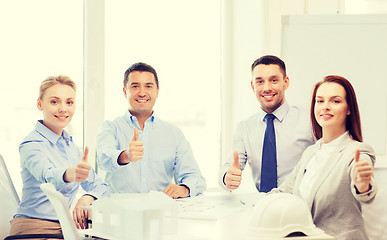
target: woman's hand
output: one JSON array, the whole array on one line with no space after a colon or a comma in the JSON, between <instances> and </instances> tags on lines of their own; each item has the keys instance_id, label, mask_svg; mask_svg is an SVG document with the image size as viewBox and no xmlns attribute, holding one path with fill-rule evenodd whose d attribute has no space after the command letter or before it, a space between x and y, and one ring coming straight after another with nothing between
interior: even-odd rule
<instances>
[{"instance_id":1,"label":"woman's hand","mask_svg":"<svg viewBox=\"0 0 387 240\"><path fill-rule=\"evenodd\" d=\"M73 211L73 219L76 225L77 229L82 228L80 229L84 229L87 227L88 211L81 208L85 206L90 206L94 200L94 197L93 197L89 195L83 195L78 201Z\"/></svg>"},{"instance_id":2,"label":"woman's hand","mask_svg":"<svg viewBox=\"0 0 387 240\"><path fill-rule=\"evenodd\" d=\"M373 173L373 168L365 161L359 161L360 151L361 150L357 149L355 155L355 162L353 163L352 174L352 179L357 190L360 194L366 192L370 190L371 186L370 184L372 179Z\"/></svg>"},{"instance_id":3,"label":"woman's hand","mask_svg":"<svg viewBox=\"0 0 387 240\"><path fill-rule=\"evenodd\" d=\"M79 161L77 165L69 167L65 172L63 178L65 182L75 182L73 181L80 182L85 182L89 175L89 173L91 169L91 165L88 163L87 158L88 153L88 149L86 146L83 159Z\"/></svg>"}]
</instances>

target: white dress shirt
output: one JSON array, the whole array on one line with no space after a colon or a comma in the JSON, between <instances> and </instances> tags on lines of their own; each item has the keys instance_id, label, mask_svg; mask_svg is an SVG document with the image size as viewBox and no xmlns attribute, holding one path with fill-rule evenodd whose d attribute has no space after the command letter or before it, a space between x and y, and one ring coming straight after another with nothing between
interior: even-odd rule
<instances>
[{"instance_id":1,"label":"white dress shirt","mask_svg":"<svg viewBox=\"0 0 387 240\"><path fill-rule=\"evenodd\" d=\"M312 134L309 113L308 109L302 109L295 106L289 106L286 102L273 112L276 117L274 120L274 125L276 138L277 160L277 164L278 186L282 183L284 179L293 169L300 159L303 152L306 148L314 143L314 139ZM238 151L240 165L242 170L245 168L247 161L252 170L252 177L258 191L260 186L262 150L266 124L264 118L267 113L260 108L259 111L248 119L239 123L233 135L232 151L229 155L228 162L222 166L219 176L219 184L226 189L223 180L224 175L232 164L233 160L233 151Z\"/></svg>"},{"instance_id":2,"label":"white dress shirt","mask_svg":"<svg viewBox=\"0 0 387 240\"><path fill-rule=\"evenodd\" d=\"M310 199L310 194L313 186L323 167L327 160L339 145L341 143L342 139L349 136L348 132L345 132L344 134L332 141L328 143L324 144L322 140L323 139L319 139L316 144L320 147L307 165L304 171L304 175L300 183L299 188L299 193L301 198L302 198L309 204L308 200Z\"/></svg>"}]
</instances>

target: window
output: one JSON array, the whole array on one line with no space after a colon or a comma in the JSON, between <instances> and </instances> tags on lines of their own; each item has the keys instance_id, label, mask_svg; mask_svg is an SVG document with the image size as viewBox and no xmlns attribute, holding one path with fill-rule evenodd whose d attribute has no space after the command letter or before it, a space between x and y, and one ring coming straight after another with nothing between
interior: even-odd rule
<instances>
[{"instance_id":1,"label":"window","mask_svg":"<svg viewBox=\"0 0 387 240\"><path fill-rule=\"evenodd\" d=\"M221 97L220 72L221 63L220 58L220 34L221 6L220 1L199 0L195 1L167 0L131 1L117 0L105 2L106 12L105 39L106 43L105 74L105 119L112 119L123 114L128 107L128 103L122 92L124 71L132 64L141 61L152 65L157 71L160 84L159 96L155 106L155 114L162 119L180 127L190 143L197 161L203 174L207 180L208 188L216 185L220 162L221 126L220 101Z\"/></svg>"},{"instance_id":2,"label":"window","mask_svg":"<svg viewBox=\"0 0 387 240\"><path fill-rule=\"evenodd\" d=\"M386 13L387 7L387 2L382 0L372 0L374 1L368 0L345 0L345 13L348 14L382 14Z\"/></svg>"},{"instance_id":3,"label":"window","mask_svg":"<svg viewBox=\"0 0 387 240\"><path fill-rule=\"evenodd\" d=\"M78 146L82 146L83 139L82 122L82 116L83 102L82 98L83 56L83 2L78 0L69 0L65 1L51 0L32 1L28 0L0 1L0 18L2 33L0 44L0 63L3 69L0 71L1 87L0 99L2 104L2 111L0 125L0 152L5 160L16 188L20 193L22 184L20 173L20 160L18 150L19 145L26 135L34 129L37 120L43 118L36 106L36 101L38 97L40 83L48 76L62 74L70 77L77 83L77 109L73 119L67 129L72 135Z\"/></svg>"}]
</instances>

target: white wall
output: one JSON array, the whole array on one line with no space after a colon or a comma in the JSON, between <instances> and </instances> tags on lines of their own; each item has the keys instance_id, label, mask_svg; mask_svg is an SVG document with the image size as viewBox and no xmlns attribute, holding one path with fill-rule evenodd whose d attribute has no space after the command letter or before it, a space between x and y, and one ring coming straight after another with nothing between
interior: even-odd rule
<instances>
[{"instance_id":1,"label":"white wall","mask_svg":"<svg viewBox=\"0 0 387 240\"><path fill-rule=\"evenodd\" d=\"M224 161L231 156L232 151L231 146L231 139L233 130L236 123L241 120L252 114L258 106L254 96L250 89L250 69L251 63L263 52L263 45L261 37L263 30L263 14L262 1L250 0L239 1L227 0L223 0L222 35L222 97L222 141L222 160Z\"/></svg>"},{"instance_id":2,"label":"white wall","mask_svg":"<svg viewBox=\"0 0 387 240\"><path fill-rule=\"evenodd\" d=\"M280 56L281 40L281 16L295 14L324 14L345 13L349 14L380 13L387 13L387 1L377 0L348 0L344 1L336 0L311 0L307 1L299 0L280 0L238 1L231 1L233 5L233 16L231 32L233 37L229 54L232 59L232 83L228 85L232 86L231 107L231 121L230 125L232 129L228 129L225 131L233 132L236 123L246 118L255 112L259 105L250 87L250 66L255 59L266 54L271 54ZM230 148L231 138L224 140L223 153L231 152ZM380 156L383 160L377 163L377 167L387 167L386 156ZM287 91L288 93L292 91L292 76L290 76L290 87ZM223 135L229 138L228 134Z\"/></svg>"},{"instance_id":3,"label":"white wall","mask_svg":"<svg viewBox=\"0 0 387 240\"><path fill-rule=\"evenodd\" d=\"M296 0L249 0L247 1L231 1L233 5L233 17L232 26L228 29L232 31L232 44L229 50L232 63L232 102L232 126L235 127L235 124L241 120L246 118L255 112L259 105L251 89L250 84L251 79L250 68L253 61L264 54L280 55L281 39L281 16L291 14L302 14L306 11L312 13L337 13L337 1L332 1L320 0L321 5L316 1L312 1L308 6L304 1Z\"/></svg>"}]
</instances>

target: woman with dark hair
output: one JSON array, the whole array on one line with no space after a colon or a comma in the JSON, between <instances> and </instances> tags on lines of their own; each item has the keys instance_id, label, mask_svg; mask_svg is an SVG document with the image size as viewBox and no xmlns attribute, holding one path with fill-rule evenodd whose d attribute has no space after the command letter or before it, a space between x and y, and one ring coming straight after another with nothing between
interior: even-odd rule
<instances>
[{"instance_id":1,"label":"woman with dark hair","mask_svg":"<svg viewBox=\"0 0 387 240\"><path fill-rule=\"evenodd\" d=\"M270 192L288 192L299 196L307 203L310 208L315 225L337 239L354 240L352 239L364 240L368 239L362 217L362 203L372 203L376 193L376 187L373 181L373 167L375 160L375 155L373 150L369 145L362 142L362 135L359 111L355 93L353 88L349 81L343 77L331 75L326 77L314 86L310 113L314 135L318 141L304 151L300 161L293 171L277 189L274 189Z\"/></svg>"}]
</instances>

